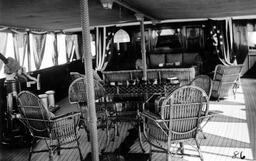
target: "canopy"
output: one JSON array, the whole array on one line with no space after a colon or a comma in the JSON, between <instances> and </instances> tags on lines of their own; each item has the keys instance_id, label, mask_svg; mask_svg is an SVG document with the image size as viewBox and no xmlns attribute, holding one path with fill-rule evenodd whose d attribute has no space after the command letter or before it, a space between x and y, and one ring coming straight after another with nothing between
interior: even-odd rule
<instances>
[{"instance_id":1,"label":"canopy","mask_svg":"<svg viewBox=\"0 0 256 161\"><path fill-rule=\"evenodd\" d=\"M115 0L112 9L103 9L100 0L89 0L89 4L90 26L94 26L125 23L128 22L135 22L136 18L133 11L126 9L127 7L140 12L146 15L151 19L161 20L174 19L185 19L227 17L239 16L256 15L256 4L254 0L193 0L127 0ZM59 30L77 28L81 28L80 17L79 0L44 0L40 1L32 0L0 0L0 25L13 27L26 28L26 27L45 30ZM125 4L120 7L120 3Z\"/></svg>"}]
</instances>

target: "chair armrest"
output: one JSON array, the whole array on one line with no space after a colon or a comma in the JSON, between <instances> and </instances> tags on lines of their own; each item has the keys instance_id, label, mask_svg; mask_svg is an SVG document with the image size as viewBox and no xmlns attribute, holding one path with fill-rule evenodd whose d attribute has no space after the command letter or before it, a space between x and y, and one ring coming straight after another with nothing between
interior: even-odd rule
<instances>
[{"instance_id":1,"label":"chair armrest","mask_svg":"<svg viewBox=\"0 0 256 161\"><path fill-rule=\"evenodd\" d=\"M72 112L68 113L56 116L51 119L51 121L57 121L69 118L80 117L81 113L82 112Z\"/></svg>"},{"instance_id":2,"label":"chair armrest","mask_svg":"<svg viewBox=\"0 0 256 161\"><path fill-rule=\"evenodd\" d=\"M149 119L155 121L159 122L162 121L160 117L157 115L149 111L145 111L147 110L144 111L140 113L141 116Z\"/></svg>"},{"instance_id":3,"label":"chair armrest","mask_svg":"<svg viewBox=\"0 0 256 161\"><path fill-rule=\"evenodd\" d=\"M203 119L207 119L208 120L218 115L223 113L223 111L215 110L209 110L207 114L205 116L204 114L200 117Z\"/></svg>"},{"instance_id":4,"label":"chair armrest","mask_svg":"<svg viewBox=\"0 0 256 161\"><path fill-rule=\"evenodd\" d=\"M223 111L215 110L209 110L207 115L212 116L210 117L218 115L223 113Z\"/></svg>"},{"instance_id":5,"label":"chair armrest","mask_svg":"<svg viewBox=\"0 0 256 161\"><path fill-rule=\"evenodd\" d=\"M153 96L158 96L163 95L159 93L155 93L153 94L144 102L147 103L153 98L155 97Z\"/></svg>"},{"instance_id":6,"label":"chair armrest","mask_svg":"<svg viewBox=\"0 0 256 161\"><path fill-rule=\"evenodd\" d=\"M201 116L201 120L200 118L201 123L204 122L201 126L201 128L205 128L203 127L206 126L207 123L214 117L224 112L216 110L209 110L207 114L208 115L205 115Z\"/></svg>"}]
</instances>

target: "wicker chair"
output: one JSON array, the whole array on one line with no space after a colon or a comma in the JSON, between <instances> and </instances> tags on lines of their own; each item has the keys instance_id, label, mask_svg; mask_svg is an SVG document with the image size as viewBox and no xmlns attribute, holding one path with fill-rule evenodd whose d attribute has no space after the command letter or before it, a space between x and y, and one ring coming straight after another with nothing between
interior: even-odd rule
<instances>
[{"instance_id":1,"label":"wicker chair","mask_svg":"<svg viewBox=\"0 0 256 161\"><path fill-rule=\"evenodd\" d=\"M199 75L195 77L190 83L190 85L192 85L202 88L207 94L209 98L211 96L212 88L212 80L209 76L205 75Z\"/></svg>"},{"instance_id":2,"label":"wicker chair","mask_svg":"<svg viewBox=\"0 0 256 161\"><path fill-rule=\"evenodd\" d=\"M203 108L206 104L205 112L207 113L208 109L208 97L204 90L200 88L195 86L187 85L188 86L183 86L175 90L163 100L159 113L152 113L148 111L143 111L140 115L143 121L143 128L144 135L147 141L150 145L150 161L153 152L167 153L167 160L170 161L172 157L172 154L195 156L200 157L201 160L204 160L200 151L200 147L197 136L200 129L201 120L208 116L201 116ZM184 154L183 142L194 140L196 144L196 148L199 154L199 155ZM175 153L171 149L173 143L180 143L180 146Z\"/></svg>"},{"instance_id":3,"label":"wicker chair","mask_svg":"<svg viewBox=\"0 0 256 161\"><path fill-rule=\"evenodd\" d=\"M208 96L208 98L210 98L212 89L212 84L213 86L212 80L209 76L205 75L197 75L195 79L191 81L190 85L193 85L201 88L205 91ZM211 119L218 115L222 113L222 111L212 110L207 111L208 113L207 112L208 117L205 118L200 126L201 127L200 130L202 133L204 138L206 139L206 137L202 130ZM205 108L203 108L203 111L202 116L205 116L206 114Z\"/></svg>"},{"instance_id":4,"label":"wicker chair","mask_svg":"<svg viewBox=\"0 0 256 161\"><path fill-rule=\"evenodd\" d=\"M75 79L85 76L77 72L70 72L70 75L71 81L72 83Z\"/></svg>"},{"instance_id":5,"label":"wicker chair","mask_svg":"<svg viewBox=\"0 0 256 161\"><path fill-rule=\"evenodd\" d=\"M219 100L221 98L223 98L229 96L230 92L232 91L235 97L236 90L237 90L240 79L240 75L243 65L227 66L221 65L217 65L215 68L213 79L213 82L212 97Z\"/></svg>"},{"instance_id":6,"label":"wicker chair","mask_svg":"<svg viewBox=\"0 0 256 161\"><path fill-rule=\"evenodd\" d=\"M53 153L56 149L59 156L60 154L60 149L66 149L77 148L80 156L80 160L83 160L81 151L79 145L78 128L78 124L80 117L80 113L78 112L74 113L70 113L58 116L55 116L49 112L47 108L44 107L39 97L28 91L23 91L18 94L18 108L21 115L20 119L25 125L29 130L35 141L37 139L42 139L45 141L47 149L35 151L32 144L30 148L29 159L27 160L31 160L32 153L49 152L49 160L52 161L53 159ZM72 142L76 142L76 146L62 147L65 145Z\"/></svg>"},{"instance_id":7,"label":"wicker chair","mask_svg":"<svg viewBox=\"0 0 256 161\"><path fill-rule=\"evenodd\" d=\"M85 77L81 77L76 79L70 84L69 89L68 97L71 104L76 104L80 110L82 114L81 117L81 124L84 128L87 133L87 134L88 141L90 141L89 134L89 126L88 128L89 122L89 118L87 104L87 99L86 90ZM97 123L98 128L106 129L106 133L107 137L105 146L107 146L109 142L108 118L108 114L107 110L104 105L104 102L101 102L101 99L103 99L105 94L105 92L104 88L101 83L100 83L94 79L95 99L99 102L96 102ZM104 150L106 147L102 149Z\"/></svg>"}]
</instances>

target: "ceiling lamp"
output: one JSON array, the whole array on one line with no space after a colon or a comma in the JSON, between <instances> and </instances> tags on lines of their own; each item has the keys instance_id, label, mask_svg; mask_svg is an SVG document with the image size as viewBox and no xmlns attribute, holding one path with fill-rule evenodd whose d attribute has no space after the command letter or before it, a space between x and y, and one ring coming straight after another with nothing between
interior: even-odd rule
<instances>
[{"instance_id":1,"label":"ceiling lamp","mask_svg":"<svg viewBox=\"0 0 256 161\"><path fill-rule=\"evenodd\" d=\"M115 33L114 38L114 43L121 43L130 42L130 38L128 33L124 30L122 29L120 29Z\"/></svg>"},{"instance_id":2,"label":"ceiling lamp","mask_svg":"<svg viewBox=\"0 0 256 161\"><path fill-rule=\"evenodd\" d=\"M104 9L112 9L113 3L114 0L100 0L101 3Z\"/></svg>"}]
</instances>

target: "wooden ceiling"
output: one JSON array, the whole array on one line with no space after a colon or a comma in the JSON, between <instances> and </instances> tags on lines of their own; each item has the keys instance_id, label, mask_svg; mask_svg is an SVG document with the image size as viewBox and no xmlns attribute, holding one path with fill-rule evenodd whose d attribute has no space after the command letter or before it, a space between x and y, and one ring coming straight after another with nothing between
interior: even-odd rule
<instances>
[{"instance_id":1,"label":"wooden ceiling","mask_svg":"<svg viewBox=\"0 0 256 161\"><path fill-rule=\"evenodd\" d=\"M15 27L22 27L46 30L54 30L76 28L80 28L80 13L79 0L6 0L0 0L0 25ZM206 18L252 15L256 15L256 4L255 0L115 0L126 4L142 13L146 14L159 20L174 19ZM115 2L112 10L103 9L99 0L89 0L89 5L90 25L92 26L112 24L117 24L127 22L132 22L136 21L134 13L120 6Z\"/></svg>"}]
</instances>

